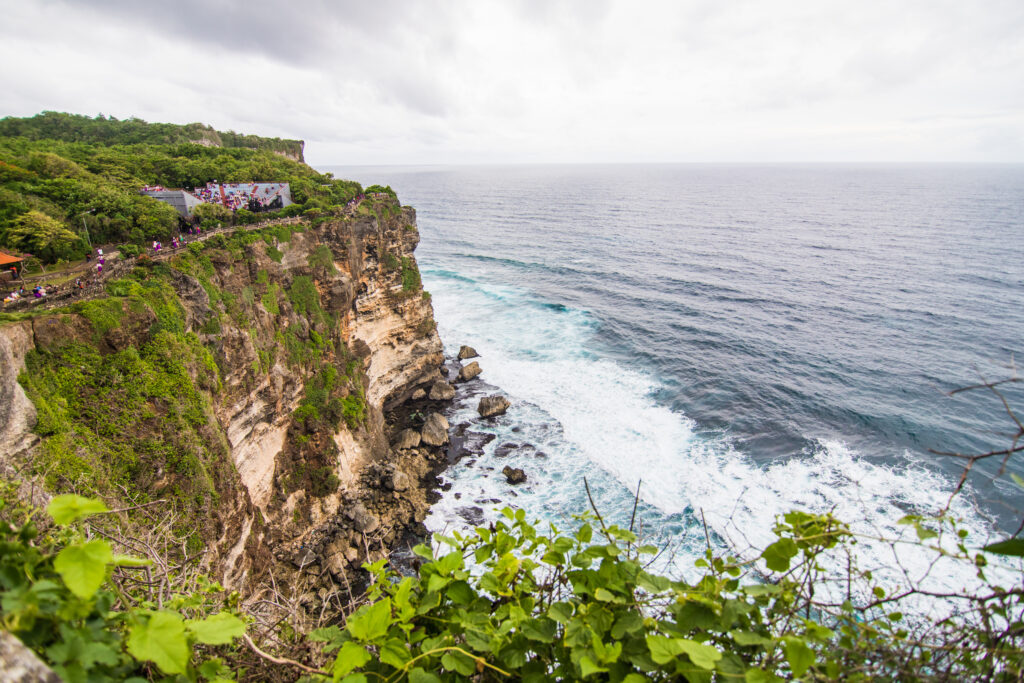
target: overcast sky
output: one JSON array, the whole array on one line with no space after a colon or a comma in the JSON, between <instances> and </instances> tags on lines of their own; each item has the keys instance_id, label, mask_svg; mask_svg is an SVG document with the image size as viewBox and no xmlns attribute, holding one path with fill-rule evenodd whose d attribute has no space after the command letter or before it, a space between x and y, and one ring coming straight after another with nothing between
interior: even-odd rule
<instances>
[{"instance_id":1,"label":"overcast sky","mask_svg":"<svg viewBox=\"0 0 1024 683\"><path fill-rule=\"evenodd\" d=\"M0 0L0 115L24 115L53 110L182 123L201 121L223 130L306 139L306 158L312 165L495 162L1024 161L1024 0L688 1L553 0L430 2L311 0L292 1Z\"/></svg>"}]
</instances>

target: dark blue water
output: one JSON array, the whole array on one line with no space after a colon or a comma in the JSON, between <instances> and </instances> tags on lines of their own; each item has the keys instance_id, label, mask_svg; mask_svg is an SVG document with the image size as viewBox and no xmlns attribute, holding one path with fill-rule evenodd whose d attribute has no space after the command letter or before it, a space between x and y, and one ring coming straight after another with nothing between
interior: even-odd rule
<instances>
[{"instance_id":1,"label":"dark blue water","mask_svg":"<svg viewBox=\"0 0 1024 683\"><path fill-rule=\"evenodd\" d=\"M687 534L701 509L716 532L733 544L737 525L758 540L769 530L773 515L793 507L841 510L887 528L906 511L932 512L945 504L963 462L933 455L931 449L976 453L1007 446L1012 425L993 396L945 397L952 388L1009 375L1008 365L1024 348L1024 166L716 166L694 165L441 168L338 168L335 175L390 185L418 211L422 242L417 253L447 347L470 343L483 353L484 377L511 395L520 420L496 427L499 439L528 440L548 457L524 461L537 483L516 498L552 517L584 503L579 488L583 474L595 482L604 505L629 509L637 479L644 479L641 498L658 526ZM971 484L975 500L960 510L966 516L1000 515L1006 525L1023 499L1013 485L990 482L1000 463L983 462ZM481 470L450 473L465 498L509 495L508 489ZM1012 402L1024 409L1020 386L1006 388Z\"/></svg>"}]
</instances>

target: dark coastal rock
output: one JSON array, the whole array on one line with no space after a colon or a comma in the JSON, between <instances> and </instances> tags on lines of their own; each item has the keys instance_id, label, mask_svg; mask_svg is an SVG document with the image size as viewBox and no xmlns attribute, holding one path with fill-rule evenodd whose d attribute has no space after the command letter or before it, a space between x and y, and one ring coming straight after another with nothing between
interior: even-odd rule
<instances>
[{"instance_id":1,"label":"dark coastal rock","mask_svg":"<svg viewBox=\"0 0 1024 683\"><path fill-rule=\"evenodd\" d=\"M483 417L490 417L505 414L509 406L511 405L508 399L500 395L482 397L477 408L478 413Z\"/></svg>"},{"instance_id":2,"label":"dark coastal rock","mask_svg":"<svg viewBox=\"0 0 1024 683\"><path fill-rule=\"evenodd\" d=\"M484 522L484 518L483 509L477 506L465 506L457 508L456 512L469 523L473 525L482 525Z\"/></svg>"},{"instance_id":3,"label":"dark coastal rock","mask_svg":"<svg viewBox=\"0 0 1024 683\"><path fill-rule=\"evenodd\" d=\"M461 360L472 358L479 357L479 355L475 349L471 347L466 345L462 345L458 353L457 358Z\"/></svg>"},{"instance_id":4,"label":"dark coastal rock","mask_svg":"<svg viewBox=\"0 0 1024 683\"><path fill-rule=\"evenodd\" d=\"M420 433L413 429L404 429L396 437L393 444L393 448L399 450L418 447L421 442L421 437Z\"/></svg>"},{"instance_id":5,"label":"dark coastal rock","mask_svg":"<svg viewBox=\"0 0 1024 683\"><path fill-rule=\"evenodd\" d=\"M459 381L468 381L476 377L481 374L482 370L478 362L474 361L460 369L458 377Z\"/></svg>"},{"instance_id":6,"label":"dark coastal rock","mask_svg":"<svg viewBox=\"0 0 1024 683\"><path fill-rule=\"evenodd\" d=\"M448 434L449 424L446 418L438 413L431 413L427 417L421 430L421 439L422 443L433 446L440 446L446 444L449 439Z\"/></svg>"},{"instance_id":7,"label":"dark coastal rock","mask_svg":"<svg viewBox=\"0 0 1024 683\"><path fill-rule=\"evenodd\" d=\"M437 380L432 386L429 393L429 398L436 401L441 400L450 400L454 398L456 394L455 388L451 384L444 380Z\"/></svg>"},{"instance_id":8,"label":"dark coastal rock","mask_svg":"<svg viewBox=\"0 0 1024 683\"><path fill-rule=\"evenodd\" d=\"M505 475L507 483L514 485L524 483L527 479L526 475L523 469L519 468L513 468L510 466L505 466L501 472Z\"/></svg>"}]
</instances>

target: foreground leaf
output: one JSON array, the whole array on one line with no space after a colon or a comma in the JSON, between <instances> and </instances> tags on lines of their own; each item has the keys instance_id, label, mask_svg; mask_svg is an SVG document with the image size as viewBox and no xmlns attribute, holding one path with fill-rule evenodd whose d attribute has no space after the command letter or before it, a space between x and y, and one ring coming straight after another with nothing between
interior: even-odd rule
<instances>
[{"instance_id":1,"label":"foreground leaf","mask_svg":"<svg viewBox=\"0 0 1024 683\"><path fill-rule=\"evenodd\" d=\"M74 494L65 494L54 497L47 507L47 511L58 525L66 525L77 520L96 514L108 512L107 506L100 500L81 496Z\"/></svg>"},{"instance_id":2,"label":"foreground leaf","mask_svg":"<svg viewBox=\"0 0 1024 683\"><path fill-rule=\"evenodd\" d=\"M162 611L154 613L147 621L132 628L127 643L128 651L138 659L152 661L165 673L172 674L185 673L191 654L185 636L185 626L180 616L170 612Z\"/></svg>"},{"instance_id":3,"label":"foreground leaf","mask_svg":"<svg viewBox=\"0 0 1024 683\"><path fill-rule=\"evenodd\" d=\"M105 578L107 565L114 559L110 545L106 541L97 539L81 544L70 545L61 550L54 562L54 567L70 590L79 597L85 599L93 597Z\"/></svg>"},{"instance_id":4,"label":"foreground leaf","mask_svg":"<svg viewBox=\"0 0 1024 683\"><path fill-rule=\"evenodd\" d=\"M236 616L227 612L221 612L203 620L189 620L186 624L189 631L195 635L198 642L211 645L217 645L230 644L235 638L240 637L245 633L245 623Z\"/></svg>"}]
</instances>

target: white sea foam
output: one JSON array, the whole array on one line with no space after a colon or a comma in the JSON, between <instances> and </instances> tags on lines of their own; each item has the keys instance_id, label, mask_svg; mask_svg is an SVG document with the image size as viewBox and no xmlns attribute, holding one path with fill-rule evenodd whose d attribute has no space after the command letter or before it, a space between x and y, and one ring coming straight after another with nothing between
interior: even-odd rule
<instances>
[{"instance_id":1,"label":"white sea foam","mask_svg":"<svg viewBox=\"0 0 1024 683\"><path fill-rule=\"evenodd\" d=\"M474 402L458 407L452 419L497 436L473 464L459 463L444 475L452 485L426 521L432 530L466 524L467 508L477 507L489 516L496 500L523 507L532 514L563 524L571 514L587 508L582 479L587 476L601 510L620 523L627 523L635 487L642 478L640 513L657 542L675 542L678 553L666 569L688 575L705 539L698 525L701 513L718 540L735 552L750 553L773 542L776 518L795 508L817 513L832 511L858 534L857 562L891 590L919 583L938 591L959 591L976 584L974 566L950 561L934 564L934 554L911 545L894 545L878 539L913 536L899 520L909 513L933 514L950 499L953 483L904 454L891 465L873 463L836 441L823 441L812 451L761 468L722 436L697 436L692 420L661 405L651 396L660 385L650 374L597 356L593 348L594 321L583 311L552 308L523 290L462 278L457 280L426 271L442 338L454 349L466 342L480 351L484 379L506 393L513 402L509 415L491 424L477 421ZM966 495L954 498L952 512L963 519L974 545L979 546L994 532ZM526 469L529 479L525 486L510 487L499 472L506 463ZM526 441L535 446L506 457L495 456L500 444ZM936 616L949 606L920 602L914 609ZM948 550L953 540L942 540Z\"/></svg>"}]
</instances>

